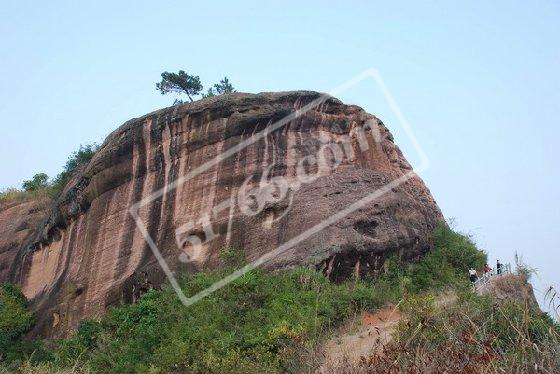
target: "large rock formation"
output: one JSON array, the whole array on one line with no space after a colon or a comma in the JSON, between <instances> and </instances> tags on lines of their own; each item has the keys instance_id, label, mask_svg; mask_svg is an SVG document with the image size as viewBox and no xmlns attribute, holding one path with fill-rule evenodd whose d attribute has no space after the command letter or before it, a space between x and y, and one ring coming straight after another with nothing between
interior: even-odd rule
<instances>
[{"instance_id":1,"label":"large rock formation","mask_svg":"<svg viewBox=\"0 0 560 374\"><path fill-rule=\"evenodd\" d=\"M111 304L134 301L142 292L165 282L165 275L129 210L136 202L149 200L138 211L140 221L173 272L191 272L220 266L222 248L239 248L249 262L257 259L331 217L333 222L318 233L297 240L263 265L270 268L310 265L322 270L334 280L381 271L386 257L395 254L404 259L414 259L430 249L432 230L442 217L439 209L422 181L415 175L396 186L387 185L410 172L411 168L381 121L359 108L331 98L307 110L306 105L321 97L315 91L253 94L235 93L160 110L127 122L107 137L101 148L85 168L73 178L44 221L33 230L28 221L25 232L15 236L21 225L3 223L13 219L14 209L0 210L2 236L11 240L0 240L1 280L18 282L39 316L37 331L51 336L65 334L82 319L97 317ZM206 164L236 145L239 150L213 164ZM352 205L376 191L385 193L358 206ZM288 115L294 116L282 126L272 131L272 127ZM35 210L27 206L18 209L23 216ZM347 208L355 208L343 215L336 215ZM265 128L270 131L264 136L258 135Z\"/></svg>"},{"instance_id":2,"label":"large rock formation","mask_svg":"<svg viewBox=\"0 0 560 374\"><path fill-rule=\"evenodd\" d=\"M48 214L49 200L48 196L37 196L30 200L17 200L6 203L0 203L0 281L13 280L15 274L12 273L13 269L20 265L22 249L30 245L35 231L41 225Z\"/></svg>"}]
</instances>

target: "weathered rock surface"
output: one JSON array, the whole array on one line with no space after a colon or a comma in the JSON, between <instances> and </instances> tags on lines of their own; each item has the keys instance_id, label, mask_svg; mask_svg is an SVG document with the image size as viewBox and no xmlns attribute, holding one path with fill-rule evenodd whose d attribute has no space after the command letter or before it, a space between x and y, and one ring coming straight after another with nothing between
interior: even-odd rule
<instances>
[{"instance_id":1,"label":"weathered rock surface","mask_svg":"<svg viewBox=\"0 0 560 374\"><path fill-rule=\"evenodd\" d=\"M17 257L22 254L21 248L31 244L32 235L40 224L42 224L48 214L49 200L47 196L38 196L32 200L20 201L14 201L0 205L0 280L10 280L15 274L10 273L13 268L13 264L21 263L21 258Z\"/></svg>"},{"instance_id":2,"label":"weathered rock surface","mask_svg":"<svg viewBox=\"0 0 560 374\"><path fill-rule=\"evenodd\" d=\"M529 282L528 275L521 273L514 273L500 276L496 276L491 279L485 284L481 286L478 292L483 295L488 295L498 300L504 300L509 299L538 306L538 303L532 286Z\"/></svg>"},{"instance_id":3,"label":"weathered rock surface","mask_svg":"<svg viewBox=\"0 0 560 374\"><path fill-rule=\"evenodd\" d=\"M173 272L191 272L220 266L220 249L231 247L242 249L247 261L253 261L328 219L339 218L318 233L305 237L262 265L271 269L303 265L317 266L334 280L381 271L386 257L395 254L405 259L415 259L430 249L432 229L443 216L423 182L415 174L401 185L386 187L389 183L411 172L411 168L381 121L359 108L331 98L259 139L256 134L321 96L314 92L295 92L251 94L235 93L160 110L127 122L111 134L87 166L71 181L45 221L16 237L17 225L4 223L15 219L11 210L0 211L2 239L0 243L1 279L18 282L40 317L37 331L51 336L65 334L83 318L95 318L111 304L132 301L149 288L158 286L166 280L163 271L129 211L132 205L157 193L155 198L138 210L140 220ZM388 191L341 217L335 215L381 188ZM244 141L250 141L247 146L209 167L205 167L207 162ZM201 225L199 221L209 211L208 223Z\"/></svg>"}]
</instances>

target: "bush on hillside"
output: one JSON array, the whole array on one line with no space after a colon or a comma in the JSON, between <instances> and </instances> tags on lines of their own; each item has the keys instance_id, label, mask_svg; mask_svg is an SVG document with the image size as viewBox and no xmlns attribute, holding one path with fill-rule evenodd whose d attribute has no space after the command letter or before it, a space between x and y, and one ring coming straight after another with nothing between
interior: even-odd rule
<instances>
[{"instance_id":1,"label":"bush on hillside","mask_svg":"<svg viewBox=\"0 0 560 374\"><path fill-rule=\"evenodd\" d=\"M81 144L79 149L71 154L67 160L62 172L57 175L50 183L48 180L48 176L44 173L35 174L32 179L24 181L21 190L13 188L9 188L0 192L0 204L3 204L15 201L21 201L35 198L39 196L48 197L55 199L61 194L64 188L72 176L80 166L85 165L93 156L99 148L99 144L94 143L83 146Z\"/></svg>"},{"instance_id":2,"label":"bush on hillside","mask_svg":"<svg viewBox=\"0 0 560 374\"><path fill-rule=\"evenodd\" d=\"M133 372L144 372L150 370L154 372L184 371L195 372L217 372L226 368L244 368L250 371L280 372L294 357L290 348L295 345L308 346L325 330L363 309L375 308L385 302L383 291L362 282L350 282L338 285L332 283L321 274L310 270L301 269L282 273L269 274L259 270L248 273L222 289L191 306L184 307L171 289L147 292L136 304L123 306L113 309L99 322L83 322L74 338L61 342L56 361L59 366L73 365L79 359L95 371L111 370ZM222 273L199 273L181 282L186 294L193 295L222 278Z\"/></svg>"},{"instance_id":3,"label":"bush on hillside","mask_svg":"<svg viewBox=\"0 0 560 374\"><path fill-rule=\"evenodd\" d=\"M443 223L436 227L433 237L434 245L433 250L426 254L418 263L406 264L401 263L394 257L390 259L385 277L396 283L401 284L406 291L414 293L430 289L440 289L464 282L468 279L468 272L469 268L481 269L487 261L487 255L479 249L469 236L456 232Z\"/></svg>"},{"instance_id":4,"label":"bush on hillside","mask_svg":"<svg viewBox=\"0 0 560 374\"><path fill-rule=\"evenodd\" d=\"M203 93L202 96L204 98L211 97L228 93L236 92L236 91L231 83L227 77L224 77L224 79L220 80L221 81L213 86L214 87L209 88L206 94Z\"/></svg>"},{"instance_id":5,"label":"bush on hillside","mask_svg":"<svg viewBox=\"0 0 560 374\"><path fill-rule=\"evenodd\" d=\"M50 187L50 192L51 196L58 197L74 173L80 166L84 165L91 160L91 159L100 147L97 143L84 145L80 145L79 149L71 154L67 160L62 172L57 175Z\"/></svg>"},{"instance_id":6,"label":"bush on hillside","mask_svg":"<svg viewBox=\"0 0 560 374\"><path fill-rule=\"evenodd\" d=\"M22 187L25 192L35 191L40 189L44 189L48 187L48 175L44 173L38 173L33 176L31 180L27 180L22 183Z\"/></svg>"},{"instance_id":7,"label":"bush on hillside","mask_svg":"<svg viewBox=\"0 0 560 374\"><path fill-rule=\"evenodd\" d=\"M32 314L27 307L27 301L25 297L15 285L5 283L0 285L0 361L11 361L15 358L20 357L21 349L19 338L32 327L34 319Z\"/></svg>"}]
</instances>

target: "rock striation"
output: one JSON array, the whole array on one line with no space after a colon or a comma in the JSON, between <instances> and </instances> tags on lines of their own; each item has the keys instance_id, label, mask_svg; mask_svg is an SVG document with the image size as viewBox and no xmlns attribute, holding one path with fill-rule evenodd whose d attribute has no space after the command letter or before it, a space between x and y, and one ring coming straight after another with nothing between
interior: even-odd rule
<instances>
[{"instance_id":1,"label":"rock striation","mask_svg":"<svg viewBox=\"0 0 560 374\"><path fill-rule=\"evenodd\" d=\"M431 248L431 232L443 216L423 181L416 176L383 123L357 106L346 105L334 98L325 99L317 92L297 91L291 92L251 94L233 93L160 110L129 121L110 134L90 162L69 182L58 201L48 210L35 210L31 205L0 210L2 239L0 243L0 280L19 283L38 315L37 333L60 337L73 329L81 319L98 317L110 305L133 301L145 291L166 281L166 277L146 237L146 233L173 273L188 273L220 267L224 262L223 253L235 248L248 262L269 256L261 266L272 269L300 266L315 266L334 280L379 273L390 255L413 261ZM129 209L139 202L138 219L145 231L141 230Z\"/></svg>"}]
</instances>

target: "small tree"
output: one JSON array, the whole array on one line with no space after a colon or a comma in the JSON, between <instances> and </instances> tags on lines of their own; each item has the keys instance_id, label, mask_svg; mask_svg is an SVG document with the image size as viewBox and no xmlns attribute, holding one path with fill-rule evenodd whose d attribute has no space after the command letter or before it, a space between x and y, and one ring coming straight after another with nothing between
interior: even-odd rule
<instances>
[{"instance_id":1,"label":"small tree","mask_svg":"<svg viewBox=\"0 0 560 374\"><path fill-rule=\"evenodd\" d=\"M219 82L219 83L214 85L217 94L220 95L222 94L236 92L236 91L226 76L224 79Z\"/></svg>"},{"instance_id":2,"label":"small tree","mask_svg":"<svg viewBox=\"0 0 560 374\"><path fill-rule=\"evenodd\" d=\"M73 174L80 166L85 164L90 161L100 146L95 143L84 145L80 145L79 150L72 153L67 160L62 172L57 175L54 179L51 188L51 195L56 198L61 193Z\"/></svg>"},{"instance_id":3,"label":"small tree","mask_svg":"<svg viewBox=\"0 0 560 374\"><path fill-rule=\"evenodd\" d=\"M206 94L201 94L205 98L223 94L228 93L236 92L236 91L232 85L227 77L224 77L220 82L216 84L211 88L209 88Z\"/></svg>"},{"instance_id":4,"label":"small tree","mask_svg":"<svg viewBox=\"0 0 560 374\"><path fill-rule=\"evenodd\" d=\"M156 88L160 91L162 95L172 92L179 93L184 93L187 95L191 102L193 102L192 96L199 95L203 88L199 76L190 75L181 69L178 73L163 72L161 75L162 79L160 83L156 83Z\"/></svg>"},{"instance_id":5,"label":"small tree","mask_svg":"<svg viewBox=\"0 0 560 374\"><path fill-rule=\"evenodd\" d=\"M203 93L202 96L204 98L206 98L216 96L216 93L215 93L213 88L209 88L207 91L207 93Z\"/></svg>"},{"instance_id":6,"label":"small tree","mask_svg":"<svg viewBox=\"0 0 560 374\"><path fill-rule=\"evenodd\" d=\"M38 173L33 176L31 180L26 180L22 183L22 187L25 191L29 192L30 191L34 191L45 188L48 186L48 175L44 173Z\"/></svg>"}]
</instances>

